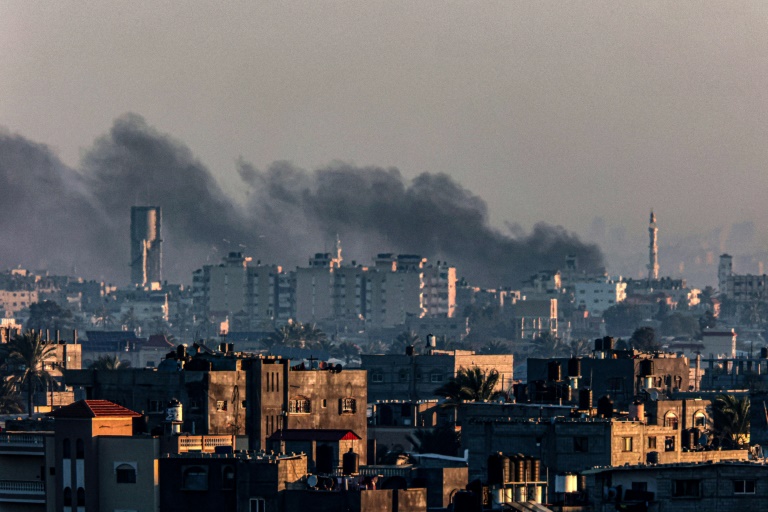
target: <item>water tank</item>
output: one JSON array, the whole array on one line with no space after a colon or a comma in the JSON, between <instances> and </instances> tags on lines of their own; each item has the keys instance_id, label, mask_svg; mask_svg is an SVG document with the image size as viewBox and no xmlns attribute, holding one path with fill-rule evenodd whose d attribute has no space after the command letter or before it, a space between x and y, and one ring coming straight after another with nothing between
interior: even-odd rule
<instances>
[{"instance_id":1,"label":"water tank","mask_svg":"<svg viewBox=\"0 0 768 512\"><path fill-rule=\"evenodd\" d=\"M577 480L577 491L582 492L586 491L587 487L587 479L586 475L578 475Z\"/></svg>"},{"instance_id":2,"label":"water tank","mask_svg":"<svg viewBox=\"0 0 768 512\"><path fill-rule=\"evenodd\" d=\"M613 350L614 346L614 338L609 336L607 336L603 338L603 351L608 351Z\"/></svg>"},{"instance_id":3,"label":"water tank","mask_svg":"<svg viewBox=\"0 0 768 512\"><path fill-rule=\"evenodd\" d=\"M176 353L177 359L182 360L186 358L187 354L187 348L185 345L181 344L179 345L178 345Z\"/></svg>"},{"instance_id":4,"label":"water tank","mask_svg":"<svg viewBox=\"0 0 768 512\"><path fill-rule=\"evenodd\" d=\"M602 338L597 338L599 339L595 339L594 344L594 350L598 352L602 351L603 349L603 342Z\"/></svg>"},{"instance_id":5,"label":"water tank","mask_svg":"<svg viewBox=\"0 0 768 512\"><path fill-rule=\"evenodd\" d=\"M583 388L579 390L579 410L590 410L593 405L593 393L591 389Z\"/></svg>"},{"instance_id":6,"label":"water tank","mask_svg":"<svg viewBox=\"0 0 768 512\"><path fill-rule=\"evenodd\" d=\"M219 346L219 350L224 353L228 352L227 351L227 343L220 343Z\"/></svg>"},{"instance_id":7,"label":"water tank","mask_svg":"<svg viewBox=\"0 0 768 512\"><path fill-rule=\"evenodd\" d=\"M577 492L578 488L578 479L577 475L573 474L565 474L565 493L573 493Z\"/></svg>"},{"instance_id":8,"label":"water tank","mask_svg":"<svg viewBox=\"0 0 768 512\"><path fill-rule=\"evenodd\" d=\"M559 474L555 476L555 492L559 494L565 493L566 485L566 474Z\"/></svg>"},{"instance_id":9,"label":"water tank","mask_svg":"<svg viewBox=\"0 0 768 512\"><path fill-rule=\"evenodd\" d=\"M515 457L514 464L514 481L521 482L525 480L525 458L522 454Z\"/></svg>"},{"instance_id":10,"label":"water tank","mask_svg":"<svg viewBox=\"0 0 768 512\"><path fill-rule=\"evenodd\" d=\"M581 377L581 358L572 357L568 361L568 377Z\"/></svg>"},{"instance_id":11,"label":"water tank","mask_svg":"<svg viewBox=\"0 0 768 512\"><path fill-rule=\"evenodd\" d=\"M181 402L174 398L169 401L167 405L166 414L166 421L179 422L183 422L183 411Z\"/></svg>"},{"instance_id":12,"label":"water tank","mask_svg":"<svg viewBox=\"0 0 768 512\"><path fill-rule=\"evenodd\" d=\"M569 383L562 383L560 386L560 396L565 402L569 402L573 399L572 394L572 389Z\"/></svg>"},{"instance_id":13,"label":"water tank","mask_svg":"<svg viewBox=\"0 0 768 512\"><path fill-rule=\"evenodd\" d=\"M359 456L351 447L348 452L343 455L342 460L342 467L344 475L357 475L359 472Z\"/></svg>"},{"instance_id":14,"label":"water tank","mask_svg":"<svg viewBox=\"0 0 768 512\"><path fill-rule=\"evenodd\" d=\"M760 358L767 359L768 359L768 347L762 347L760 350Z\"/></svg>"},{"instance_id":15,"label":"water tank","mask_svg":"<svg viewBox=\"0 0 768 512\"><path fill-rule=\"evenodd\" d=\"M641 375L645 377L654 375L654 361L650 359L645 359L640 362L641 369Z\"/></svg>"},{"instance_id":16,"label":"water tank","mask_svg":"<svg viewBox=\"0 0 768 512\"><path fill-rule=\"evenodd\" d=\"M535 482L539 481L541 476L541 461L538 459L532 459L530 462L530 475L529 480Z\"/></svg>"},{"instance_id":17,"label":"water tank","mask_svg":"<svg viewBox=\"0 0 768 512\"><path fill-rule=\"evenodd\" d=\"M414 354L414 348L412 345L408 345L405 349L405 352L407 356L413 356Z\"/></svg>"},{"instance_id":18,"label":"water tank","mask_svg":"<svg viewBox=\"0 0 768 512\"><path fill-rule=\"evenodd\" d=\"M318 445L316 451L316 472L319 474L330 474L334 473L337 464L334 460L334 451L332 446L328 445Z\"/></svg>"},{"instance_id":19,"label":"water tank","mask_svg":"<svg viewBox=\"0 0 768 512\"><path fill-rule=\"evenodd\" d=\"M500 452L489 455L488 462L488 476L487 480L489 485L500 485L508 481L509 475L509 458L505 456Z\"/></svg>"},{"instance_id":20,"label":"water tank","mask_svg":"<svg viewBox=\"0 0 768 512\"><path fill-rule=\"evenodd\" d=\"M432 348L435 348L436 346L436 338L434 335L430 334L428 334L427 337L427 345Z\"/></svg>"},{"instance_id":21,"label":"water tank","mask_svg":"<svg viewBox=\"0 0 768 512\"><path fill-rule=\"evenodd\" d=\"M637 401L630 404L629 409L629 419L631 420L644 422L645 418L644 403Z\"/></svg>"},{"instance_id":22,"label":"water tank","mask_svg":"<svg viewBox=\"0 0 768 512\"><path fill-rule=\"evenodd\" d=\"M598 400L597 407L597 415L606 418L611 418L613 415L613 402L610 397L610 395L605 395Z\"/></svg>"},{"instance_id":23,"label":"water tank","mask_svg":"<svg viewBox=\"0 0 768 512\"><path fill-rule=\"evenodd\" d=\"M562 380L562 369L560 361L551 361L547 363L548 375L548 380L550 381L557 382Z\"/></svg>"},{"instance_id":24,"label":"water tank","mask_svg":"<svg viewBox=\"0 0 768 512\"><path fill-rule=\"evenodd\" d=\"M228 343L227 346L227 352L230 353L234 353L234 343Z\"/></svg>"}]
</instances>

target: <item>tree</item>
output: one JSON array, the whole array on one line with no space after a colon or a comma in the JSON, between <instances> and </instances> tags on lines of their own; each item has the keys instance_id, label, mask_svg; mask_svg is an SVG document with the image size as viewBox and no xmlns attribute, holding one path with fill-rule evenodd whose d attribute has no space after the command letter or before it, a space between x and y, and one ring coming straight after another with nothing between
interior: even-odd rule
<instances>
[{"instance_id":1,"label":"tree","mask_svg":"<svg viewBox=\"0 0 768 512\"><path fill-rule=\"evenodd\" d=\"M646 316L645 310L641 307L624 303L620 303L610 307L604 311L602 316L606 324L607 329L609 333L624 334L630 332L637 328Z\"/></svg>"},{"instance_id":2,"label":"tree","mask_svg":"<svg viewBox=\"0 0 768 512\"><path fill-rule=\"evenodd\" d=\"M291 347L299 347L303 348L309 346L319 343L324 343L327 339L327 335L313 324L306 324L289 320L286 324L277 329L267 338L261 341L269 350L275 346L281 345Z\"/></svg>"},{"instance_id":3,"label":"tree","mask_svg":"<svg viewBox=\"0 0 768 512\"><path fill-rule=\"evenodd\" d=\"M72 328L74 324L73 313L69 310L61 307L58 303L48 300L35 303L30 305L30 316L25 325L26 329L33 329L43 331L47 329L60 330Z\"/></svg>"},{"instance_id":4,"label":"tree","mask_svg":"<svg viewBox=\"0 0 768 512\"><path fill-rule=\"evenodd\" d=\"M121 317L121 324L124 329L134 332L142 326L140 322L135 314L134 310L131 306Z\"/></svg>"},{"instance_id":5,"label":"tree","mask_svg":"<svg viewBox=\"0 0 768 512\"><path fill-rule=\"evenodd\" d=\"M97 358L89 367L90 369L111 371L112 370L121 370L130 367L130 362L123 362L115 355L105 355Z\"/></svg>"},{"instance_id":6,"label":"tree","mask_svg":"<svg viewBox=\"0 0 768 512\"><path fill-rule=\"evenodd\" d=\"M460 434L456 432L453 428L445 426L432 429L418 429L407 437L414 445L419 453L431 453L449 456L455 456L460 446Z\"/></svg>"},{"instance_id":7,"label":"tree","mask_svg":"<svg viewBox=\"0 0 768 512\"><path fill-rule=\"evenodd\" d=\"M15 336L9 343L2 347L5 363L11 370L13 375L12 382L20 389L26 386L27 392L27 410L30 417L33 412L33 398L36 388L41 384L46 385L52 382L51 376L45 368L44 362L56 351L56 345L50 344L45 344L39 331L33 335L30 330L23 334Z\"/></svg>"},{"instance_id":8,"label":"tree","mask_svg":"<svg viewBox=\"0 0 768 512\"><path fill-rule=\"evenodd\" d=\"M629 341L630 345L634 348L638 350L649 352L660 350L661 346L656 340L655 330L650 327L641 327L636 329Z\"/></svg>"},{"instance_id":9,"label":"tree","mask_svg":"<svg viewBox=\"0 0 768 512\"><path fill-rule=\"evenodd\" d=\"M345 364L349 364L352 360L359 357L361 350L357 345L348 342L344 342L337 346L334 351L334 355L338 356L344 359Z\"/></svg>"},{"instance_id":10,"label":"tree","mask_svg":"<svg viewBox=\"0 0 768 512\"><path fill-rule=\"evenodd\" d=\"M98 309L94 312L93 321L96 326L101 326L102 330L107 330L107 328L114 325L115 320L105 305L102 304Z\"/></svg>"},{"instance_id":11,"label":"tree","mask_svg":"<svg viewBox=\"0 0 768 512\"><path fill-rule=\"evenodd\" d=\"M570 353L570 357L576 357L589 355L592 351L593 345L589 340L581 338L582 339L575 339L570 342L568 346Z\"/></svg>"},{"instance_id":12,"label":"tree","mask_svg":"<svg viewBox=\"0 0 768 512\"><path fill-rule=\"evenodd\" d=\"M733 449L743 447L749 443L750 425L750 398L746 396L740 399L733 395L722 394L715 397L709 410L713 421L713 433L718 442L719 446L729 449Z\"/></svg>"},{"instance_id":13,"label":"tree","mask_svg":"<svg viewBox=\"0 0 768 512\"><path fill-rule=\"evenodd\" d=\"M461 368L454 377L450 378L447 382L435 390L434 394L447 398L443 406L456 406L461 403L467 401L484 401L491 400L497 397L499 393L495 389L501 376L497 370L493 369L489 371L481 369L477 367L473 367L468 369Z\"/></svg>"},{"instance_id":14,"label":"tree","mask_svg":"<svg viewBox=\"0 0 768 512\"><path fill-rule=\"evenodd\" d=\"M560 338L555 336L549 331L543 332L532 341L535 346L532 354L536 357L548 359L551 358L568 355L568 347L563 344Z\"/></svg>"},{"instance_id":15,"label":"tree","mask_svg":"<svg viewBox=\"0 0 768 512\"><path fill-rule=\"evenodd\" d=\"M388 352L390 354L405 354L406 347L411 346L416 346L421 341L419 335L414 331L404 331L397 335Z\"/></svg>"},{"instance_id":16,"label":"tree","mask_svg":"<svg viewBox=\"0 0 768 512\"><path fill-rule=\"evenodd\" d=\"M699 323L697 319L691 316L682 314L677 312L665 317L662 321L660 328L661 333L666 336L687 336L694 337L698 335L699 329Z\"/></svg>"},{"instance_id":17,"label":"tree","mask_svg":"<svg viewBox=\"0 0 768 512\"><path fill-rule=\"evenodd\" d=\"M0 390L0 414L19 414L24 412L23 400L18 392L15 388L12 382L4 382Z\"/></svg>"},{"instance_id":18,"label":"tree","mask_svg":"<svg viewBox=\"0 0 768 512\"><path fill-rule=\"evenodd\" d=\"M485 354L491 355L510 354L511 352L510 348L503 342L498 340L492 340L480 349L480 353Z\"/></svg>"}]
</instances>

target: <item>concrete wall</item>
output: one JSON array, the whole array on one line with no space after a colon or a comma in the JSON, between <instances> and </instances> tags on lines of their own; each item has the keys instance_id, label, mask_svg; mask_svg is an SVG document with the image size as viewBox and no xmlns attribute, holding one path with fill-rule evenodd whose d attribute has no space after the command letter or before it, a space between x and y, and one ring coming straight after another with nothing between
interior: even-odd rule
<instances>
[{"instance_id":1,"label":"concrete wall","mask_svg":"<svg viewBox=\"0 0 768 512\"><path fill-rule=\"evenodd\" d=\"M159 438L143 437L100 437L98 441L99 449L99 466L100 470L99 487L99 498L100 510L113 510L118 509L135 510L139 512L157 512L159 508L159 471L158 467L159 447ZM127 464L133 466L136 470L136 483L117 483L116 470L119 464Z\"/></svg>"}]
</instances>

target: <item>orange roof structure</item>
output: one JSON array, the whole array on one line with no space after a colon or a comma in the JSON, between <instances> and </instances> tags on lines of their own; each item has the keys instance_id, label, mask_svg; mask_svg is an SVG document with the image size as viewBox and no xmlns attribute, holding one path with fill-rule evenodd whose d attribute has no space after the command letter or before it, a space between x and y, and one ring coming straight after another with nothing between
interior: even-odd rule
<instances>
[{"instance_id":1,"label":"orange roof structure","mask_svg":"<svg viewBox=\"0 0 768 512\"><path fill-rule=\"evenodd\" d=\"M75 419L84 418L121 417L140 417L141 414L107 400L81 400L47 414L49 416L56 418L70 418Z\"/></svg>"}]
</instances>

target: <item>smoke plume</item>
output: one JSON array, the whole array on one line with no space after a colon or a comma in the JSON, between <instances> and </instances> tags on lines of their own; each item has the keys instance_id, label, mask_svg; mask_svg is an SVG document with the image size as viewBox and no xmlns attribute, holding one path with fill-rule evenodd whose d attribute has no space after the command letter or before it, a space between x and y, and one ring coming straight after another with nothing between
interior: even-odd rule
<instances>
[{"instance_id":1,"label":"smoke plume","mask_svg":"<svg viewBox=\"0 0 768 512\"><path fill-rule=\"evenodd\" d=\"M422 174L408 183L395 168L357 167L339 162L311 172L277 161L263 171L242 160L237 168L249 198L243 206L223 192L209 170L180 142L151 128L141 117L129 113L117 119L108 133L98 139L84 156L79 170L68 168L48 148L12 134L0 132L0 185L4 192L0 207L0 226L8 236L0 251L3 267L19 265L62 272L76 271L83 275L122 283L128 279L130 206L155 205L163 207L164 275L170 280L189 283L191 271L207 263L215 263L228 251L241 251L265 262L281 264L288 268L305 264L312 253L330 250L337 234L343 242L345 261L367 264L377 252L415 253L457 266L459 274L473 283L487 286L516 285L539 269L562 268L566 254L577 255L581 269L595 270L603 266L602 254L596 245L586 244L562 228L538 223L529 234L513 223L506 234L489 226L486 203L444 174Z\"/></svg>"}]
</instances>

